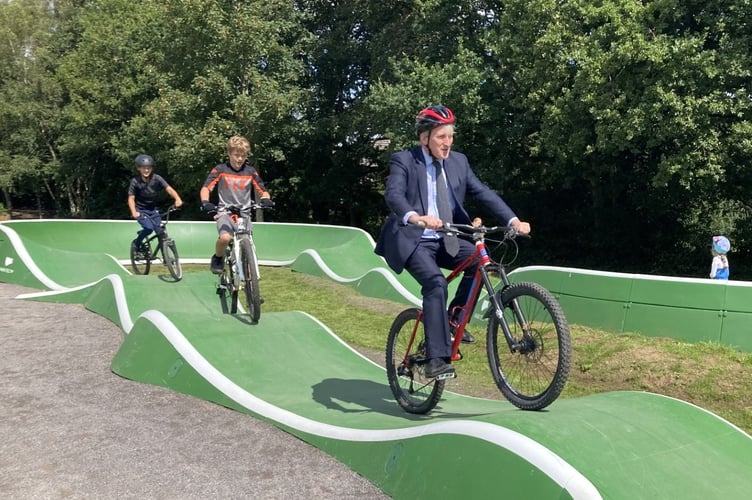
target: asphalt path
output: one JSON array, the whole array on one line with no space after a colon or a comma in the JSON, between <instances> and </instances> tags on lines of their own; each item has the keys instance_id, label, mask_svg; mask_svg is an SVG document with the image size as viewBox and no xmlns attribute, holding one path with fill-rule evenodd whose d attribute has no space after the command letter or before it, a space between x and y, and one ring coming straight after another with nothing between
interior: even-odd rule
<instances>
[{"instance_id":1,"label":"asphalt path","mask_svg":"<svg viewBox=\"0 0 752 500\"><path fill-rule=\"evenodd\" d=\"M325 453L267 423L238 412L187 395L121 378L109 369L124 334L115 324L79 305L40 302L14 299L17 295L35 290L0 282L0 497L16 499L103 498L132 499L231 499L235 498L290 499L300 498L335 499L383 499L388 497L371 483Z\"/></svg>"}]
</instances>

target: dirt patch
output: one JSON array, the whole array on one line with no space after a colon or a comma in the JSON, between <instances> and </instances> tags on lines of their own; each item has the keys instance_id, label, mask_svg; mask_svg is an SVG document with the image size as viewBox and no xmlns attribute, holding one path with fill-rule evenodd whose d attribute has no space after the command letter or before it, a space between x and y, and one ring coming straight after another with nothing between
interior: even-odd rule
<instances>
[{"instance_id":1,"label":"dirt patch","mask_svg":"<svg viewBox=\"0 0 752 500\"><path fill-rule=\"evenodd\" d=\"M13 297L33 290L0 282L0 344L3 350L0 377L0 435L3 453L0 462L0 488L3 498L29 499L44 498L258 498L260 493L264 498L358 498L377 499L388 498L372 484L329 455L270 424L200 399L118 377L110 369L110 363L122 341L123 332L116 325L80 305L25 301Z\"/></svg>"}]
</instances>

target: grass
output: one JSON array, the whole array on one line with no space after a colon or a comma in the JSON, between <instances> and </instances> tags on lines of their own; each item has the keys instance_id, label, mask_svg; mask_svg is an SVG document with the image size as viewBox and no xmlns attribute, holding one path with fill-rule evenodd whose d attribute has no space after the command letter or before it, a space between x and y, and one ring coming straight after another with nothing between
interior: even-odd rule
<instances>
[{"instance_id":1,"label":"grass","mask_svg":"<svg viewBox=\"0 0 752 500\"><path fill-rule=\"evenodd\" d=\"M633 334L616 334L570 324L573 347L573 362L568 383L561 397L568 398L603 392L622 390L646 391L678 398L711 411L733 423L748 433L752 432L752 354L739 352L729 347L712 343L687 343L664 338L651 338ZM292 271L288 268L263 267L261 289L265 301L261 314L275 311L302 310L318 318L347 343L383 366L386 336L395 315L409 305L364 297L348 286L338 284L330 280ZM476 344L462 347L464 359L457 364L458 378L449 382L447 388L455 392L493 399L502 399L488 370L485 352L485 331L472 331L477 340Z\"/></svg>"}]
</instances>

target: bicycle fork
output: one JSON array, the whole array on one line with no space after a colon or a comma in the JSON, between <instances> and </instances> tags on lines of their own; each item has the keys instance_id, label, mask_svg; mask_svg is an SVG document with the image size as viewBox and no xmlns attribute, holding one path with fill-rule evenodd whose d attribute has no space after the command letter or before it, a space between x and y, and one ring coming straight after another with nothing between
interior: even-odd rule
<instances>
[{"instance_id":1,"label":"bicycle fork","mask_svg":"<svg viewBox=\"0 0 752 500\"><path fill-rule=\"evenodd\" d=\"M254 240L252 236L252 232L248 234L248 238L250 243L252 254L255 256L257 256ZM253 261L255 269L255 274L259 280L261 279L261 275L259 270L258 259L257 257L253 259Z\"/></svg>"},{"instance_id":2,"label":"bicycle fork","mask_svg":"<svg viewBox=\"0 0 752 500\"><path fill-rule=\"evenodd\" d=\"M256 254L255 244L251 234L247 232L245 233L239 233L233 248L234 260L236 268L234 270L241 281L246 279L245 272L243 265L239 265L243 262L241 258L241 250L240 239L246 239L250 244L251 250L255 256ZM254 264L256 276L260 277L258 263L257 259L254 259Z\"/></svg>"},{"instance_id":3,"label":"bicycle fork","mask_svg":"<svg viewBox=\"0 0 752 500\"><path fill-rule=\"evenodd\" d=\"M518 342L515 338L504 316L504 305L500 299L502 292L511 285L503 270L500 270L503 285L500 291L496 294L485 267L480 268L480 273L491 302L491 306L485 314L483 318L489 318L493 313L502 329L505 338L511 352L516 352L524 354L533 350L535 346L531 347L530 343L532 339L529 332L529 325L524 315L517 299L514 299L508 304L512 311L516 321L520 326L523 333L522 337Z\"/></svg>"},{"instance_id":4,"label":"bicycle fork","mask_svg":"<svg viewBox=\"0 0 752 500\"><path fill-rule=\"evenodd\" d=\"M240 265L241 261L241 246L239 243L239 238L237 238L232 247L231 264L232 275L238 279L234 281L233 285L237 291L240 287L240 282L245 279L244 274L244 270L242 265Z\"/></svg>"}]
</instances>

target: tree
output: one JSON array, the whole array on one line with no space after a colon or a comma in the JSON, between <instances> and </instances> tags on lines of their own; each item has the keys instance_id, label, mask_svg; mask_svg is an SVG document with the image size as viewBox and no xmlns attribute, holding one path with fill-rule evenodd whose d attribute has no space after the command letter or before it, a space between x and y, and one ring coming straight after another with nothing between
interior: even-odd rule
<instances>
[{"instance_id":1,"label":"tree","mask_svg":"<svg viewBox=\"0 0 752 500\"><path fill-rule=\"evenodd\" d=\"M308 60L310 78L308 84L313 90L313 99L303 118L308 134L297 152L299 159L316 158L315 165L302 161L294 179L306 179L305 190L300 191L303 200L308 200L313 219L358 225L375 233L381 224L385 209L381 194L388 155L394 149L415 141L412 118L418 110L428 104L452 97L467 105L467 125L473 122L478 73L474 65L479 62L464 45L472 45L471 33L487 21L478 2L433 1L384 3L367 0L352 2L312 0L298 2L299 8L309 14L306 26L317 38Z\"/></svg>"},{"instance_id":2,"label":"tree","mask_svg":"<svg viewBox=\"0 0 752 500\"><path fill-rule=\"evenodd\" d=\"M49 196L57 206L60 200L54 185L55 172L60 162L57 146L57 138L59 134L59 113L63 103L62 91L55 77L56 59L52 43L54 18L45 1L22 0L0 4L0 159L0 188L5 206L11 210L14 197L31 197L41 210L42 198Z\"/></svg>"},{"instance_id":3,"label":"tree","mask_svg":"<svg viewBox=\"0 0 752 500\"><path fill-rule=\"evenodd\" d=\"M737 168L728 154L741 139L734 131L749 120L749 73L737 61L750 58L741 49L749 44L749 34L731 26L741 26L749 8L738 2L721 3L617 0L595 3L584 1L559 2L544 0L533 2L507 2L500 23L486 34L487 52L506 78L496 80L500 107L506 102L509 115L517 117L523 125L512 142L524 146L517 153L528 156L526 173L537 179L533 191L541 219L567 223L581 239L555 229L549 230L567 259L582 253L606 267L610 261L622 269L687 273L690 269L675 266L688 251L703 256L712 213L726 213L728 228L737 227L749 216L736 210L739 205L720 194L734 180L730 173ZM553 206L546 205L546 196L552 195Z\"/></svg>"},{"instance_id":4,"label":"tree","mask_svg":"<svg viewBox=\"0 0 752 500\"><path fill-rule=\"evenodd\" d=\"M123 152L116 149L117 136L155 94L155 80L152 63L152 34L159 31L158 7L149 2L133 2L126 0L98 0L82 6L69 5L67 10L77 28L74 48L65 52L58 73L69 98L62 112L63 129L60 139L61 164L59 178L66 191L70 213L75 216L86 216L91 209L99 216L110 216L125 213L125 189L135 153L143 152L144 145L137 146L134 151ZM110 200L119 200L118 204L112 205Z\"/></svg>"},{"instance_id":5,"label":"tree","mask_svg":"<svg viewBox=\"0 0 752 500\"><path fill-rule=\"evenodd\" d=\"M154 81L154 94L122 130L116 141L121 156L134 151L139 144L149 146L159 162L167 165L171 176L183 191L197 193L210 168L224 158L226 142L230 135L240 134L249 138L262 175L266 178L269 169L285 160L285 147L295 128L296 117L305 102L306 92L299 84L305 72L301 57L307 37L298 20L300 15L289 3L281 0L266 0L249 2L188 0L170 0L166 2L153 2L155 9L159 9L159 22L145 69ZM276 197L274 186L269 186Z\"/></svg>"}]
</instances>

